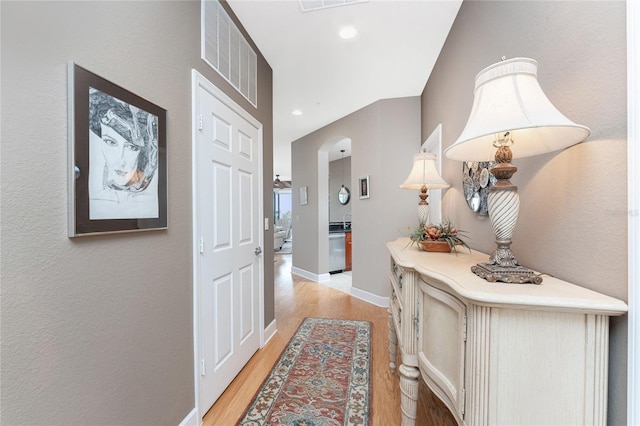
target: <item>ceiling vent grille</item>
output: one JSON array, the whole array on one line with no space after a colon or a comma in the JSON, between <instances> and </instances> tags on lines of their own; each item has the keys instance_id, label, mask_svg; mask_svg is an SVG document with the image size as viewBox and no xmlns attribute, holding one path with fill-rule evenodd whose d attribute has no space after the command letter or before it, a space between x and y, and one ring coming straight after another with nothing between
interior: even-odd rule
<instances>
[{"instance_id":1,"label":"ceiling vent grille","mask_svg":"<svg viewBox=\"0 0 640 426\"><path fill-rule=\"evenodd\" d=\"M248 100L257 108L257 55L224 9L217 0L202 0L202 30L201 51L202 59L206 62L221 75Z\"/></svg>"},{"instance_id":2,"label":"ceiling vent grille","mask_svg":"<svg viewBox=\"0 0 640 426\"><path fill-rule=\"evenodd\" d=\"M299 0L300 7L302 12L306 12L340 6L344 6L353 4L362 3L368 2L370 0Z\"/></svg>"}]
</instances>

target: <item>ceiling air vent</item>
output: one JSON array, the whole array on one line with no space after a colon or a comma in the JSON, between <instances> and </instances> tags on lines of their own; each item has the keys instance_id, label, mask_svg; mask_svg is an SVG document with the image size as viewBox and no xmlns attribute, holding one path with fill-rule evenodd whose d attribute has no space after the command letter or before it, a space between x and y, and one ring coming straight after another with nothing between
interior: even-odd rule
<instances>
[{"instance_id":1,"label":"ceiling air vent","mask_svg":"<svg viewBox=\"0 0 640 426\"><path fill-rule=\"evenodd\" d=\"M370 0L299 0L300 7L303 12L307 12L322 9L333 7L351 5L351 4L364 3Z\"/></svg>"},{"instance_id":2,"label":"ceiling air vent","mask_svg":"<svg viewBox=\"0 0 640 426\"><path fill-rule=\"evenodd\" d=\"M202 30L201 51L202 59L220 74L257 108L257 55L221 5L218 0L202 0Z\"/></svg>"}]
</instances>

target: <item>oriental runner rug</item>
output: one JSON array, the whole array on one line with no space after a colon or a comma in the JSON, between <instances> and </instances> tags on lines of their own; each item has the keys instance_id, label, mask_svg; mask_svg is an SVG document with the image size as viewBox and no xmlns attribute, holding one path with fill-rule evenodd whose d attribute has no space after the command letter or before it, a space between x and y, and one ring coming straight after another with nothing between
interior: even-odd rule
<instances>
[{"instance_id":1,"label":"oriental runner rug","mask_svg":"<svg viewBox=\"0 0 640 426\"><path fill-rule=\"evenodd\" d=\"M370 411L371 324L367 321L358 321L320 318L306 318L292 338L249 406L239 425L271 425L320 426L369 425Z\"/></svg>"}]
</instances>

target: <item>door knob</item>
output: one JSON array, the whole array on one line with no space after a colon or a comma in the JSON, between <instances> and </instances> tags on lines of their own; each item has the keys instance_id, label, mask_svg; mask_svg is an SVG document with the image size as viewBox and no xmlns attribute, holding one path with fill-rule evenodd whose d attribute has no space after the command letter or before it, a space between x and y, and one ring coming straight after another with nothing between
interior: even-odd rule
<instances>
[{"instance_id":1,"label":"door knob","mask_svg":"<svg viewBox=\"0 0 640 426\"><path fill-rule=\"evenodd\" d=\"M257 247L254 251L255 255L258 255L262 253L262 251L261 247Z\"/></svg>"}]
</instances>

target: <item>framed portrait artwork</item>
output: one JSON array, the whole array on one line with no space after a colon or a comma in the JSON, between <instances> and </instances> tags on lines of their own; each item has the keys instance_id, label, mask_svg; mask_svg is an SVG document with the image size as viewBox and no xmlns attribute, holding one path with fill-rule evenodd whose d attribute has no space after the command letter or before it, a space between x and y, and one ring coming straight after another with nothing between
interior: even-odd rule
<instances>
[{"instance_id":1,"label":"framed portrait artwork","mask_svg":"<svg viewBox=\"0 0 640 426\"><path fill-rule=\"evenodd\" d=\"M370 198L370 194L369 175L362 177L359 178L359 198L362 199L366 199Z\"/></svg>"},{"instance_id":2,"label":"framed portrait artwork","mask_svg":"<svg viewBox=\"0 0 640 426\"><path fill-rule=\"evenodd\" d=\"M99 76L75 64L69 63L69 237L99 234L167 229L167 147L166 110Z\"/></svg>"}]
</instances>

